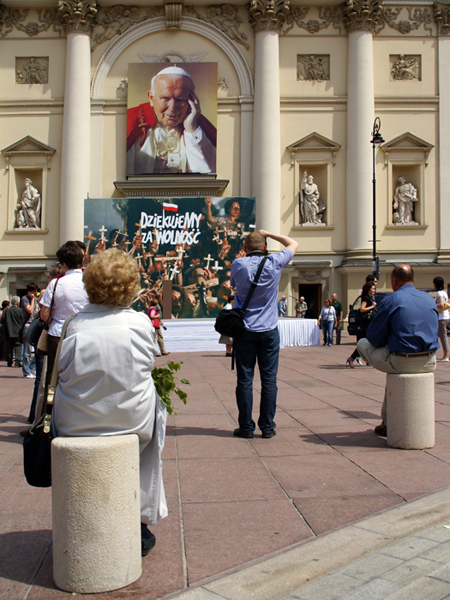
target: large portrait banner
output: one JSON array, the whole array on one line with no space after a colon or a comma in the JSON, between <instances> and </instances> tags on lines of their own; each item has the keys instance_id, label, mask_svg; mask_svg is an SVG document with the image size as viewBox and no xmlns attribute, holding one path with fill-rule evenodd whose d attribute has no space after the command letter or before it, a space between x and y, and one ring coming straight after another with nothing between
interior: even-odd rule
<instances>
[{"instance_id":1,"label":"large portrait banner","mask_svg":"<svg viewBox=\"0 0 450 600\"><path fill-rule=\"evenodd\" d=\"M85 231L84 240L87 245L87 260L97 253L112 247L126 252L134 257L141 273L141 291L133 306L136 310L148 310L152 298L163 296L164 290L171 289L171 318L200 318L215 317L227 302L232 290L230 283L231 262L237 257L243 256L243 243L247 235L255 230L255 198L229 197L194 198L85 199ZM163 285L164 281L171 281L171 286Z\"/></svg>"},{"instance_id":2,"label":"large portrait banner","mask_svg":"<svg viewBox=\"0 0 450 600\"><path fill-rule=\"evenodd\" d=\"M217 63L179 63L175 64L161 63L133 63L128 66L127 152L126 172L127 177L140 175L194 173L216 173L217 119Z\"/></svg>"}]
</instances>

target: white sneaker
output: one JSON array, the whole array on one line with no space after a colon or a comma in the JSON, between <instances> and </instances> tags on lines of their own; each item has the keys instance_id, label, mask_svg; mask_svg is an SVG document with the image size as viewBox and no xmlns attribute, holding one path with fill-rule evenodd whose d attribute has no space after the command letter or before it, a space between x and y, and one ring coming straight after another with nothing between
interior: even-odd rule
<instances>
[{"instance_id":1,"label":"white sneaker","mask_svg":"<svg viewBox=\"0 0 450 600\"><path fill-rule=\"evenodd\" d=\"M26 375L25 378L34 379L36 378L36 375L32 374L28 374L30 375Z\"/></svg>"},{"instance_id":2,"label":"white sneaker","mask_svg":"<svg viewBox=\"0 0 450 600\"><path fill-rule=\"evenodd\" d=\"M442 359L437 359L437 362L449 362L449 358L444 358Z\"/></svg>"}]
</instances>

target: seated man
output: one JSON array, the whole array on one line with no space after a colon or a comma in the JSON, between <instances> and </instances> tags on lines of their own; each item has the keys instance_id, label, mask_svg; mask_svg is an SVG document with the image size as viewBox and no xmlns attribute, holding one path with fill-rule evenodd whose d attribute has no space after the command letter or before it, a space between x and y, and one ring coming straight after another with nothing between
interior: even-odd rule
<instances>
[{"instance_id":1,"label":"seated man","mask_svg":"<svg viewBox=\"0 0 450 600\"><path fill-rule=\"evenodd\" d=\"M386 373L424 373L433 372L436 367L436 352L439 346L438 337L438 312L433 298L425 292L419 291L414 287L414 272L410 265L403 264L394 268L391 274L391 285L394 292L383 298L377 309L377 313L367 329L366 337L358 341L357 348L363 359L377 369ZM387 425L386 418L386 393L382 408L382 423L375 428L375 434L386 436Z\"/></svg>"}]
</instances>

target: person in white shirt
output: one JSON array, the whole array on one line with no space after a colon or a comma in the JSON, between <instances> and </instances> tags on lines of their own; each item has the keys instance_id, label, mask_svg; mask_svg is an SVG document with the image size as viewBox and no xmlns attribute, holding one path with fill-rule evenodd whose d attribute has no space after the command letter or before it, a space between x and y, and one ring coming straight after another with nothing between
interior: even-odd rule
<instances>
[{"instance_id":1,"label":"person in white shirt","mask_svg":"<svg viewBox=\"0 0 450 600\"><path fill-rule=\"evenodd\" d=\"M322 327L323 331L323 345L332 346L332 337L333 327L336 327L337 322L336 313L334 308L331 304L331 300L327 298L319 316L317 323L319 327Z\"/></svg>"},{"instance_id":2,"label":"person in white shirt","mask_svg":"<svg viewBox=\"0 0 450 600\"><path fill-rule=\"evenodd\" d=\"M81 268L84 256L83 251L75 241L69 241L59 248L56 254L62 269L64 276L54 278L49 284L41 301L41 319L49 323L48 338L47 370L46 385L50 382L54 361L64 322L68 317L78 313L89 301L82 279L83 273Z\"/></svg>"},{"instance_id":3,"label":"person in white shirt","mask_svg":"<svg viewBox=\"0 0 450 600\"><path fill-rule=\"evenodd\" d=\"M447 335L447 326L449 319L449 309L444 310L445 303L448 302L448 295L444 288L444 282L443 278L438 276L433 279L433 284L437 292L435 299L438 310L439 339L443 350L443 357L437 361L442 362L449 362L449 345Z\"/></svg>"}]
</instances>

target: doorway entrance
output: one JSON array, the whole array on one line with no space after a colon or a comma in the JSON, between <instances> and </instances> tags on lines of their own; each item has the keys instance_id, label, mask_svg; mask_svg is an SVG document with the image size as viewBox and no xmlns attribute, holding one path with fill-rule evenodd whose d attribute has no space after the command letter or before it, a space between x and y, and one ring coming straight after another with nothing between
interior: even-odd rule
<instances>
[{"instance_id":1,"label":"doorway entrance","mask_svg":"<svg viewBox=\"0 0 450 600\"><path fill-rule=\"evenodd\" d=\"M303 296L308 306L308 309L306 313L306 318L318 318L322 305L322 288L321 284L299 284L299 298Z\"/></svg>"}]
</instances>

